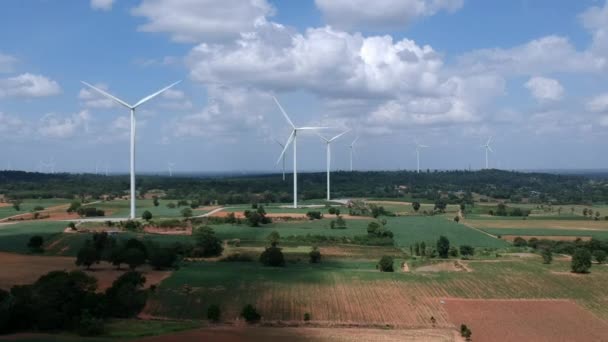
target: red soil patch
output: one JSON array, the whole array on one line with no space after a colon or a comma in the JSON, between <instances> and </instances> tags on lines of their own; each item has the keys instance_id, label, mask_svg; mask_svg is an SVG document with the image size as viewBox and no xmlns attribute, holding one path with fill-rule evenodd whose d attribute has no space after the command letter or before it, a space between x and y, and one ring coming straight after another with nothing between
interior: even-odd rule
<instances>
[{"instance_id":1,"label":"red soil patch","mask_svg":"<svg viewBox=\"0 0 608 342\"><path fill-rule=\"evenodd\" d=\"M537 236L527 235L523 236L519 235L503 235L502 234L501 239L512 242L516 237L522 237L528 240L532 238L535 238L539 240L545 239L543 240L564 241L574 241L579 238L583 241L588 241L592 240L590 236L561 236L557 235L551 236Z\"/></svg>"},{"instance_id":2,"label":"red soil patch","mask_svg":"<svg viewBox=\"0 0 608 342\"><path fill-rule=\"evenodd\" d=\"M30 284L34 282L41 276L51 271L60 270L64 270L69 271L78 269L83 270L75 265L75 258L71 257L67 257L24 255L0 252L0 263L2 267L0 274L0 288L8 289L14 285ZM103 262L97 265L94 265L90 271L86 271L86 273L98 279L98 289L101 291L111 286L113 281L125 272L125 270L116 270L112 265ZM170 275L172 271L156 271L147 266L138 269L146 278L146 287L159 283Z\"/></svg>"},{"instance_id":3,"label":"red soil patch","mask_svg":"<svg viewBox=\"0 0 608 342\"><path fill-rule=\"evenodd\" d=\"M13 205L11 203L1 202L0 203L0 208L4 207L8 207Z\"/></svg>"},{"instance_id":4,"label":"red soil patch","mask_svg":"<svg viewBox=\"0 0 608 342\"><path fill-rule=\"evenodd\" d=\"M601 320L571 301L565 300L483 300L447 299L445 305L450 321L458 327L462 324L466 324L472 331L472 337L475 342L490 341L494 342L519 341L551 342L556 341L606 341L608 336L608 324Z\"/></svg>"},{"instance_id":5,"label":"red soil patch","mask_svg":"<svg viewBox=\"0 0 608 342\"><path fill-rule=\"evenodd\" d=\"M152 234L169 235L192 235L192 227L180 228L162 228L150 226L146 226L145 228L144 226L144 232Z\"/></svg>"}]
</instances>

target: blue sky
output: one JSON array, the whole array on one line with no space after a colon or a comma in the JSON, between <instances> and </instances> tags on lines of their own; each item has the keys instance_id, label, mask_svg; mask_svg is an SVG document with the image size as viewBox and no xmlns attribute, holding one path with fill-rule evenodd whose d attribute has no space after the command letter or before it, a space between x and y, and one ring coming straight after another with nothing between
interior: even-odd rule
<instances>
[{"instance_id":1,"label":"blue sky","mask_svg":"<svg viewBox=\"0 0 608 342\"><path fill-rule=\"evenodd\" d=\"M333 169L348 168L348 144L359 135L354 165L359 169L413 169L415 165L414 139L431 146L421 154L422 168L443 169L482 168L485 155L480 145L492 135L495 153L490 155L490 166L505 169L566 168L603 168L608 125L608 5L602 1L517 0L513 1L454 0L308 0L296 1L256 0L22 1L10 0L2 2L0 40L0 123L0 168L50 171L49 162L55 163L55 171L84 172L102 171L125 172L128 168L128 112L82 87L81 80L91 82L130 103L179 79L184 81L168 93L142 106L138 113L137 168L142 171L164 172L171 161L176 171L245 171L278 170L275 163L281 150L272 139L286 140L290 129L271 98L276 95L297 125L326 125L334 128L324 133L329 136L351 129L333 148ZM302 135L298 143L298 160L301 170L323 170L325 151L317 135Z\"/></svg>"}]
</instances>

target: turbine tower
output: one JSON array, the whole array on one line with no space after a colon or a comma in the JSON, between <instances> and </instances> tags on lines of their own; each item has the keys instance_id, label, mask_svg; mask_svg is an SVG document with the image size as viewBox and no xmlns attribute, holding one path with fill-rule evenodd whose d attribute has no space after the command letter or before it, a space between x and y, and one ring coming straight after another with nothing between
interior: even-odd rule
<instances>
[{"instance_id":1,"label":"turbine tower","mask_svg":"<svg viewBox=\"0 0 608 342\"><path fill-rule=\"evenodd\" d=\"M415 143L416 149L417 167L417 173L420 173L420 150L423 148L427 148L430 146L419 144L419 143L416 139Z\"/></svg>"},{"instance_id":2,"label":"turbine tower","mask_svg":"<svg viewBox=\"0 0 608 342\"><path fill-rule=\"evenodd\" d=\"M331 143L343 135L349 132L349 130L346 131L330 139L328 139L324 137L319 134L320 138L326 143L327 159L327 201L330 201L330 179L331 157Z\"/></svg>"},{"instance_id":3,"label":"turbine tower","mask_svg":"<svg viewBox=\"0 0 608 342\"><path fill-rule=\"evenodd\" d=\"M349 145L350 151L350 170L352 173L353 169L353 160L354 146L357 141L359 138L359 136L357 136L353 142Z\"/></svg>"},{"instance_id":4,"label":"turbine tower","mask_svg":"<svg viewBox=\"0 0 608 342\"><path fill-rule=\"evenodd\" d=\"M171 162L167 162L168 166L169 177L172 177L173 175L173 168L175 167L175 163Z\"/></svg>"},{"instance_id":5,"label":"turbine tower","mask_svg":"<svg viewBox=\"0 0 608 342\"><path fill-rule=\"evenodd\" d=\"M490 137L485 144L480 147L485 148L485 169L488 169L489 167L488 151L489 152L494 152L491 147L490 145L492 138L492 136L490 136Z\"/></svg>"},{"instance_id":6,"label":"turbine tower","mask_svg":"<svg viewBox=\"0 0 608 342\"><path fill-rule=\"evenodd\" d=\"M293 204L293 208L297 208L297 134L299 131L314 130L326 129L328 127L296 127L287 114L277 99L273 95L273 98L282 113L289 124L292 128L292 131L287 141L284 146L283 150L277 161L277 165L280 162L290 144L293 142Z\"/></svg>"},{"instance_id":7,"label":"turbine tower","mask_svg":"<svg viewBox=\"0 0 608 342\"><path fill-rule=\"evenodd\" d=\"M283 155L282 160L282 178L284 182L286 180L285 175L285 155ZM285 146L280 142L276 139L272 139L282 148L280 149L284 149Z\"/></svg>"},{"instance_id":8,"label":"turbine tower","mask_svg":"<svg viewBox=\"0 0 608 342\"><path fill-rule=\"evenodd\" d=\"M86 82L82 81L82 83L106 97L107 97L130 110L130 119L131 123L130 134L130 214L129 219L135 219L135 145L136 123L135 110L141 105L145 103L181 82L181 81L176 82L154 93L143 98L133 105L131 105L120 99L102 90L97 88Z\"/></svg>"}]
</instances>

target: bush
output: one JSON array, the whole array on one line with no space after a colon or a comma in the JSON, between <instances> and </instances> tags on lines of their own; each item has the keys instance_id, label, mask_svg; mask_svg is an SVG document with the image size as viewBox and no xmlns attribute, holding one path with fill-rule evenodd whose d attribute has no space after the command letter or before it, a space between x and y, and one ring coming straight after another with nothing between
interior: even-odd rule
<instances>
[{"instance_id":1,"label":"bush","mask_svg":"<svg viewBox=\"0 0 608 342\"><path fill-rule=\"evenodd\" d=\"M221 314L219 306L215 304L213 304L209 306L207 310L207 319L213 322L219 322L220 320L220 316Z\"/></svg>"},{"instance_id":2,"label":"bush","mask_svg":"<svg viewBox=\"0 0 608 342\"><path fill-rule=\"evenodd\" d=\"M263 265L268 266L277 267L281 267L285 266L285 260L281 248L275 246L271 246L266 248L264 252L260 256L260 261Z\"/></svg>"},{"instance_id":3,"label":"bush","mask_svg":"<svg viewBox=\"0 0 608 342\"><path fill-rule=\"evenodd\" d=\"M472 331L464 324L462 324L460 328L461 337L463 337L468 341L470 341L472 335Z\"/></svg>"},{"instance_id":4,"label":"bush","mask_svg":"<svg viewBox=\"0 0 608 342\"><path fill-rule=\"evenodd\" d=\"M40 253L43 252L43 248L42 248L44 241L42 236L36 235L31 237L30 238L27 246L32 252L36 253Z\"/></svg>"},{"instance_id":5,"label":"bush","mask_svg":"<svg viewBox=\"0 0 608 342\"><path fill-rule=\"evenodd\" d=\"M196 241L196 245L199 249L199 255L196 255L196 257L211 257L220 256L223 251L222 241L215 236L215 231L210 227L204 226L196 229L193 234Z\"/></svg>"},{"instance_id":6,"label":"bush","mask_svg":"<svg viewBox=\"0 0 608 342\"><path fill-rule=\"evenodd\" d=\"M154 267L156 270L160 270L173 267L175 264L178 258L176 251L172 249L163 247L155 247L150 250L149 261L150 265Z\"/></svg>"},{"instance_id":7,"label":"bush","mask_svg":"<svg viewBox=\"0 0 608 342\"><path fill-rule=\"evenodd\" d=\"M138 266L140 266L144 264L146 260L146 256L145 254L141 249L132 247L131 248L127 248L124 252L123 259L124 257L124 262L128 265L131 270L135 270Z\"/></svg>"},{"instance_id":8,"label":"bush","mask_svg":"<svg viewBox=\"0 0 608 342\"><path fill-rule=\"evenodd\" d=\"M606 261L607 255L606 251L602 250L595 250L593 253L593 255L596 260L599 264L603 264Z\"/></svg>"},{"instance_id":9,"label":"bush","mask_svg":"<svg viewBox=\"0 0 608 342\"><path fill-rule=\"evenodd\" d=\"M78 250L77 257L75 263L78 266L84 266L88 269L90 269L90 266L95 263L98 263L100 259L97 249L90 243L85 243L85 245Z\"/></svg>"},{"instance_id":10,"label":"bush","mask_svg":"<svg viewBox=\"0 0 608 342\"><path fill-rule=\"evenodd\" d=\"M139 272L131 271L122 275L114 281L111 287L106 290L107 305L108 315L113 317L126 318L133 317L140 313L143 308L144 308L147 298L146 292L142 289L146 279Z\"/></svg>"},{"instance_id":11,"label":"bush","mask_svg":"<svg viewBox=\"0 0 608 342\"><path fill-rule=\"evenodd\" d=\"M35 206L33 209L33 211L41 211L45 209L43 206Z\"/></svg>"},{"instance_id":12,"label":"bush","mask_svg":"<svg viewBox=\"0 0 608 342\"><path fill-rule=\"evenodd\" d=\"M310 263L320 263L321 259L321 253L317 246L313 246L311 252L309 253Z\"/></svg>"},{"instance_id":13,"label":"bush","mask_svg":"<svg viewBox=\"0 0 608 342\"><path fill-rule=\"evenodd\" d=\"M543 259L543 263L546 264L550 264L552 261L552 252L550 248L543 248L541 251L541 255Z\"/></svg>"},{"instance_id":14,"label":"bush","mask_svg":"<svg viewBox=\"0 0 608 342\"><path fill-rule=\"evenodd\" d=\"M247 304L243 309L241 313L241 317L242 317L249 323L253 323L257 322L261 319L261 315L259 314L254 306L250 304Z\"/></svg>"},{"instance_id":15,"label":"bush","mask_svg":"<svg viewBox=\"0 0 608 342\"><path fill-rule=\"evenodd\" d=\"M464 245L460 246L460 253L463 259L468 259L468 258L473 256L474 254L474 247L467 245Z\"/></svg>"},{"instance_id":16,"label":"bush","mask_svg":"<svg viewBox=\"0 0 608 342\"><path fill-rule=\"evenodd\" d=\"M367 233L371 235L375 235L377 230L380 229L380 224L374 221L373 221L369 223L367 227Z\"/></svg>"},{"instance_id":17,"label":"bush","mask_svg":"<svg viewBox=\"0 0 608 342\"><path fill-rule=\"evenodd\" d=\"M176 204L172 202L169 202L166 206L168 207L166 208L172 209L176 208Z\"/></svg>"},{"instance_id":18,"label":"bush","mask_svg":"<svg viewBox=\"0 0 608 342\"><path fill-rule=\"evenodd\" d=\"M455 216L453 220L455 221L453 222L459 223L460 219L460 217L459 216Z\"/></svg>"},{"instance_id":19,"label":"bush","mask_svg":"<svg viewBox=\"0 0 608 342\"><path fill-rule=\"evenodd\" d=\"M143 219L149 222L152 218L152 213L150 211L146 210L147 211L144 211L142 215L142 219Z\"/></svg>"},{"instance_id":20,"label":"bush","mask_svg":"<svg viewBox=\"0 0 608 342\"><path fill-rule=\"evenodd\" d=\"M516 237L513 241L513 245L516 247L527 247L528 243L527 242L524 238L520 237Z\"/></svg>"},{"instance_id":21,"label":"bush","mask_svg":"<svg viewBox=\"0 0 608 342\"><path fill-rule=\"evenodd\" d=\"M184 218L188 218L192 217L193 213L191 208L187 207L183 209L182 209L180 213Z\"/></svg>"},{"instance_id":22,"label":"bush","mask_svg":"<svg viewBox=\"0 0 608 342\"><path fill-rule=\"evenodd\" d=\"M335 215L336 213L336 209L335 207L331 207L328 209L328 213L332 215Z\"/></svg>"},{"instance_id":23,"label":"bush","mask_svg":"<svg viewBox=\"0 0 608 342\"><path fill-rule=\"evenodd\" d=\"M309 321L311 320L311 314L307 312L307 313L304 314L304 321L308 322Z\"/></svg>"},{"instance_id":24,"label":"bush","mask_svg":"<svg viewBox=\"0 0 608 342\"><path fill-rule=\"evenodd\" d=\"M97 336L101 335L105 332L104 319L96 317L90 314L87 310L83 310L83 312L78 323L77 331L80 336L86 336L88 337L93 336Z\"/></svg>"},{"instance_id":25,"label":"bush","mask_svg":"<svg viewBox=\"0 0 608 342\"><path fill-rule=\"evenodd\" d=\"M436 244L437 250L437 252L441 258L448 258L448 254L450 249L450 243L448 239L444 236L440 236Z\"/></svg>"},{"instance_id":26,"label":"bush","mask_svg":"<svg viewBox=\"0 0 608 342\"><path fill-rule=\"evenodd\" d=\"M459 256L459 252L457 248L453 246L452 245L449 249L449 256L453 257L457 257Z\"/></svg>"},{"instance_id":27,"label":"bush","mask_svg":"<svg viewBox=\"0 0 608 342\"><path fill-rule=\"evenodd\" d=\"M571 268L572 272L577 273L587 273L591 265L591 254L588 249L582 248L577 248L574 253L572 257Z\"/></svg>"},{"instance_id":28,"label":"bush","mask_svg":"<svg viewBox=\"0 0 608 342\"><path fill-rule=\"evenodd\" d=\"M275 246L279 244L280 240L280 234L276 231L272 231L267 237L267 241L273 246Z\"/></svg>"},{"instance_id":29,"label":"bush","mask_svg":"<svg viewBox=\"0 0 608 342\"><path fill-rule=\"evenodd\" d=\"M394 261L393 257L389 256L383 256L380 260L378 264L378 267L381 272L394 272L394 270L393 265Z\"/></svg>"},{"instance_id":30,"label":"bush","mask_svg":"<svg viewBox=\"0 0 608 342\"><path fill-rule=\"evenodd\" d=\"M321 219L324 217L320 211L308 211L306 215L310 220Z\"/></svg>"},{"instance_id":31,"label":"bush","mask_svg":"<svg viewBox=\"0 0 608 342\"><path fill-rule=\"evenodd\" d=\"M219 261L224 262L250 262L254 261L252 257L248 255L239 253L237 252L238 253L233 253L219 260Z\"/></svg>"}]
</instances>

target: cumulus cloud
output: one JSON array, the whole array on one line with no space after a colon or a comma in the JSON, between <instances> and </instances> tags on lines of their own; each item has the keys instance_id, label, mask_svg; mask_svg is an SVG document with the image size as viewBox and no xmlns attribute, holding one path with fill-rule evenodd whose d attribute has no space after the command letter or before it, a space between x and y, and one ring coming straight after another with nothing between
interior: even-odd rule
<instances>
[{"instance_id":1,"label":"cumulus cloud","mask_svg":"<svg viewBox=\"0 0 608 342\"><path fill-rule=\"evenodd\" d=\"M343 29L370 29L374 30L403 28L417 18L431 16L442 10L453 12L463 6L464 0L377 0L373 1L363 0L315 0L315 4L320 10L328 23L335 27Z\"/></svg>"},{"instance_id":2,"label":"cumulus cloud","mask_svg":"<svg viewBox=\"0 0 608 342\"><path fill-rule=\"evenodd\" d=\"M594 113L599 113L608 112L608 93L604 93L596 96L588 101L586 105L587 110Z\"/></svg>"},{"instance_id":3,"label":"cumulus cloud","mask_svg":"<svg viewBox=\"0 0 608 342\"><path fill-rule=\"evenodd\" d=\"M274 8L265 0L182 0L178 1L170 0L143 0L141 4L132 10L133 15L147 18L147 22L139 27L139 31L150 32L161 32L170 34L173 40L179 42L214 42L234 39L242 32L251 31L256 22L274 14Z\"/></svg>"},{"instance_id":4,"label":"cumulus cloud","mask_svg":"<svg viewBox=\"0 0 608 342\"><path fill-rule=\"evenodd\" d=\"M528 89L533 97L537 100L541 102L550 101L556 101L561 99L564 93L564 89L560 82L556 80L551 78L539 77L532 77L526 82L524 86Z\"/></svg>"},{"instance_id":5,"label":"cumulus cloud","mask_svg":"<svg viewBox=\"0 0 608 342\"><path fill-rule=\"evenodd\" d=\"M0 54L0 73L8 73L14 71L15 66L19 62L17 58L13 56L1 53Z\"/></svg>"},{"instance_id":6,"label":"cumulus cloud","mask_svg":"<svg viewBox=\"0 0 608 342\"><path fill-rule=\"evenodd\" d=\"M89 128L89 123L91 119L91 115L86 109L76 114L66 117L62 117L55 114L47 114L39 121L38 133L44 137L64 139L65 138L69 138L79 134L88 132Z\"/></svg>"},{"instance_id":7,"label":"cumulus cloud","mask_svg":"<svg viewBox=\"0 0 608 342\"><path fill-rule=\"evenodd\" d=\"M107 11L111 10L114 2L114 0L91 0L90 5L92 9L97 10Z\"/></svg>"},{"instance_id":8,"label":"cumulus cloud","mask_svg":"<svg viewBox=\"0 0 608 342\"><path fill-rule=\"evenodd\" d=\"M36 75L28 73L25 73L18 76L0 79L0 98L7 97L42 97L56 95L61 93L61 88L57 82L41 75Z\"/></svg>"},{"instance_id":9,"label":"cumulus cloud","mask_svg":"<svg viewBox=\"0 0 608 342\"><path fill-rule=\"evenodd\" d=\"M0 112L0 137L2 138L15 137L24 133L27 129L26 124L20 119L16 117Z\"/></svg>"},{"instance_id":10,"label":"cumulus cloud","mask_svg":"<svg viewBox=\"0 0 608 342\"><path fill-rule=\"evenodd\" d=\"M579 17L583 25L592 35L592 40L591 51L605 59L608 57L608 2L606 2L603 7L592 6L585 11Z\"/></svg>"}]
</instances>

